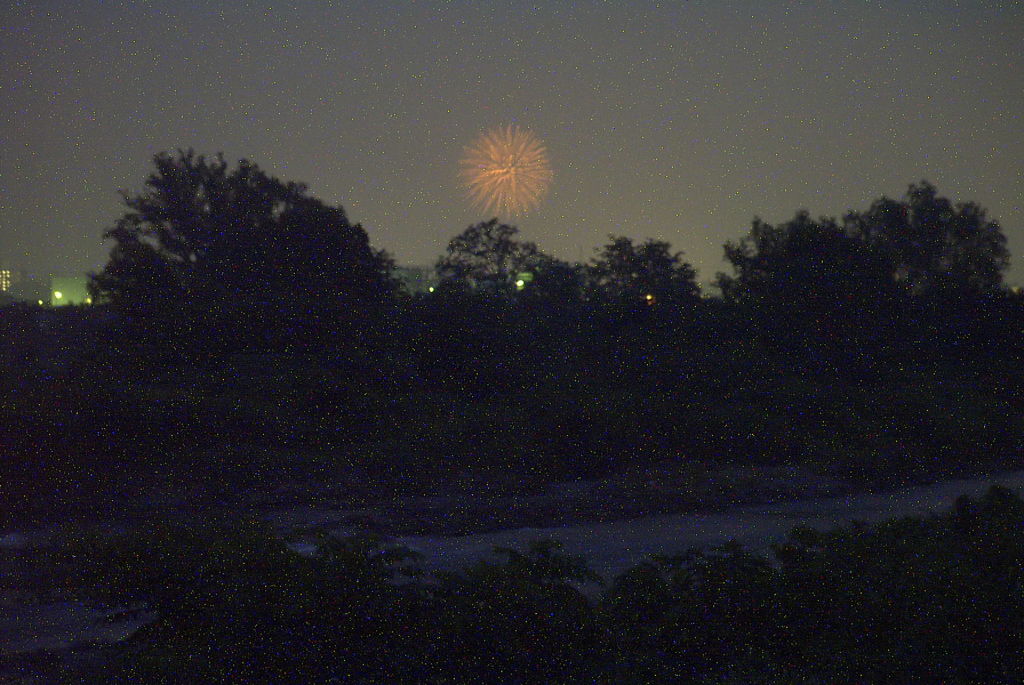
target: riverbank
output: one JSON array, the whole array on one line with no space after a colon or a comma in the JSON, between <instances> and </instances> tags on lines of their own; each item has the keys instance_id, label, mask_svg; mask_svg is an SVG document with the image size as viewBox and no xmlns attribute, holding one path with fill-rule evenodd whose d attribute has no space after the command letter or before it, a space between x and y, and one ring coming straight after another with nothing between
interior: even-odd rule
<instances>
[{"instance_id":1,"label":"riverbank","mask_svg":"<svg viewBox=\"0 0 1024 685\"><path fill-rule=\"evenodd\" d=\"M561 544L564 553L583 555L592 569L608 580L652 555L673 555L692 547L709 547L734 539L756 554L781 541L797 525L823 530L857 521L872 522L903 516L924 516L949 509L962 494L977 497L996 484L1019 492L1024 489L1024 470L980 478L955 480L885 491L743 505L721 510L646 516L624 520L551 526L529 527L465 535L404 535L392 540L421 554L420 565L428 572L461 568L477 560L489 558L495 545L523 549L534 539L551 539ZM0 674L14 682L50 682L30 677L35 672L52 675L71 664L76 668L91 659L101 659L108 645L115 645L153 618L154 614L54 598L44 599L8 594L4 600L4 617L0 624L0 647L8 665ZM10 580L18 558L24 563L47 550L42 537L9 533L0 540L0 551L6 563L4 577ZM299 540L310 532L301 526L289 528L278 520L279 532ZM332 529L329 520L314 523L317 533L347 533L349 528Z\"/></svg>"}]
</instances>

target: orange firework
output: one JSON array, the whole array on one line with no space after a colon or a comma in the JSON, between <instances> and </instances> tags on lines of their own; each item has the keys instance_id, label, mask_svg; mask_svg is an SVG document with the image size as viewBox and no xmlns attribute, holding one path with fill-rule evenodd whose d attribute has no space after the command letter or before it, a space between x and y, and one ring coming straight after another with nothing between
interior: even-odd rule
<instances>
[{"instance_id":1,"label":"orange firework","mask_svg":"<svg viewBox=\"0 0 1024 685\"><path fill-rule=\"evenodd\" d=\"M530 131L510 125L486 132L476 139L472 145L466 148L461 163L460 175L473 203L487 212L517 214L530 211L539 205L547 191L553 177L545 147Z\"/></svg>"}]
</instances>

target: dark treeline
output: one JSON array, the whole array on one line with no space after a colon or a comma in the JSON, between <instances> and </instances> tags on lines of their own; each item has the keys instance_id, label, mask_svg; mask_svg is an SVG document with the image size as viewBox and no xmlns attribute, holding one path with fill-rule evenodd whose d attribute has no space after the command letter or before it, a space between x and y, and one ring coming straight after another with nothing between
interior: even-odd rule
<instances>
[{"instance_id":1,"label":"dark treeline","mask_svg":"<svg viewBox=\"0 0 1024 685\"><path fill-rule=\"evenodd\" d=\"M564 555L551 543L535 542L529 551L499 550L504 561L483 561L457 572L423 575L408 552L365 539L326 540L306 557L258 527L187 529L164 526L117 535L74 535L55 560L38 566L66 594L154 608L158 617L128 642L64 675L69 682L516 683L796 683L1017 683L1024 679L1022 576L1024 565L1024 501L995 487L980 501L961 497L952 513L823 532L796 530L774 550L774 564L735 545L646 562L603 585L581 559Z\"/></svg>"},{"instance_id":2,"label":"dark treeline","mask_svg":"<svg viewBox=\"0 0 1024 685\"><path fill-rule=\"evenodd\" d=\"M667 243L613 235L586 265L554 259L496 219L473 225L454 238L436 265L439 284L433 293L408 294L398 285L389 256L371 247L365 231L338 209L311 197L304 186L276 180L246 161L233 168L223 161L182 152L158 156L143 193L125 196L126 214L106 235L114 244L108 265L91 280L97 306L77 311L6 307L1 316L4 449L35 470L48 464L217 464L263 450L308 454L423 479L478 469L562 478L600 475L621 467L665 462L813 464L850 478L939 475L1016 464L1024 444L1023 301L1001 284L1009 259L1001 229L977 204L952 204L927 183L913 185L902 200L884 198L839 220L812 218L804 212L777 226L755 220L748 233L724 248L731 272L718 275L715 296L702 296L692 267Z\"/></svg>"}]
</instances>

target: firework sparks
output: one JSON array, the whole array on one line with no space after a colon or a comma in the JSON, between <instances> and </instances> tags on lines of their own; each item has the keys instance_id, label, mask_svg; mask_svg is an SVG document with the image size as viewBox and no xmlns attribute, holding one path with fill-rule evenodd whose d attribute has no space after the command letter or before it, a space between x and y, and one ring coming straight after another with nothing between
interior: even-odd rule
<instances>
[{"instance_id":1,"label":"firework sparks","mask_svg":"<svg viewBox=\"0 0 1024 685\"><path fill-rule=\"evenodd\" d=\"M529 131L511 125L485 132L467 148L461 162L460 175L474 205L488 212L515 214L527 212L538 207L546 193L553 177L545 147L542 142Z\"/></svg>"}]
</instances>

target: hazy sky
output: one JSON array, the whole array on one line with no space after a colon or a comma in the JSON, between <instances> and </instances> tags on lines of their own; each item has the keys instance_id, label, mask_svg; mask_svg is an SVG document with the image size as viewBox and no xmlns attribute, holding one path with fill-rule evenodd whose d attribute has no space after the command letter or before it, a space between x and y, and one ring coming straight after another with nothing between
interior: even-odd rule
<instances>
[{"instance_id":1,"label":"hazy sky","mask_svg":"<svg viewBox=\"0 0 1024 685\"><path fill-rule=\"evenodd\" d=\"M140 190L155 152L183 147L251 160L285 180L304 181L321 200L340 205L401 263L432 263L454 235L485 216L469 207L457 177L462 150L483 130L511 122L531 130L547 144L555 179L541 209L512 221L544 250L567 259L589 258L610 233L668 240L696 266L703 282L722 269L722 243L745 234L754 215L777 223L803 207L818 216L865 208L880 195L901 196L909 183L928 178L950 199L978 201L1004 226L1015 259L1010 281L1024 281L1024 4L1017 2L794 2L702 0L663 2L299 2L275 4L228 2L5 2L0 14L0 262L37 271L79 272L102 267L109 248L100 237L121 211L118 189Z\"/></svg>"}]
</instances>

